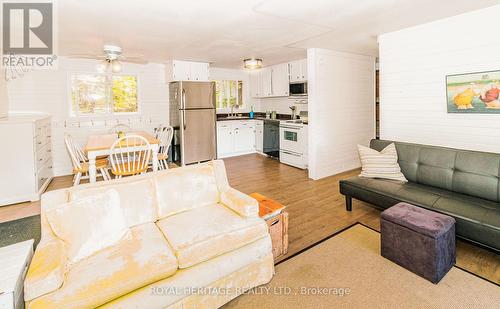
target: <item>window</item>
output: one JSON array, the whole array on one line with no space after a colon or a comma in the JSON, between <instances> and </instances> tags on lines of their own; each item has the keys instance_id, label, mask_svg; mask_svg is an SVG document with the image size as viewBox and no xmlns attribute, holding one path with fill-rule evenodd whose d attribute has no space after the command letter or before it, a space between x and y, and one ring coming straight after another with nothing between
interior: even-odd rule
<instances>
[{"instance_id":1,"label":"window","mask_svg":"<svg viewBox=\"0 0 500 309\"><path fill-rule=\"evenodd\" d=\"M242 81L228 80L222 80L220 81L216 81L216 108L221 109L227 108L231 108L231 106L239 106L239 109L243 107L242 93L243 83Z\"/></svg>"},{"instance_id":2,"label":"window","mask_svg":"<svg viewBox=\"0 0 500 309\"><path fill-rule=\"evenodd\" d=\"M103 115L113 113L131 113L138 112L137 81L137 77L129 75L117 75L93 74L73 74L71 77L71 89L72 111L72 115Z\"/></svg>"}]
</instances>

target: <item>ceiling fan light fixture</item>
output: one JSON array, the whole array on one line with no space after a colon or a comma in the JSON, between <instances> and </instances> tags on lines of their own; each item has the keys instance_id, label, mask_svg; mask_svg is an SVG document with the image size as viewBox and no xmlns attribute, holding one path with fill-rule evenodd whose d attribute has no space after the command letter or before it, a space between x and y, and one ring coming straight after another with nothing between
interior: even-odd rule
<instances>
[{"instance_id":1,"label":"ceiling fan light fixture","mask_svg":"<svg viewBox=\"0 0 500 309\"><path fill-rule=\"evenodd\" d=\"M249 59L244 59L244 68L247 69L258 69L262 68L262 59L258 58L247 58Z\"/></svg>"},{"instance_id":2,"label":"ceiling fan light fixture","mask_svg":"<svg viewBox=\"0 0 500 309\"><path fill-rule=\"evenodd\" d=\"M109 63L107 60L102 60L96 67L97 71L100 73L105 73L107 71Z\"/></svg>"},{"instance_id":3,"label":"ceiling fan light fixture","mask_svg":"<svg viewBox=\"0 0 500 309\"><path fill-rule=\"evenodd\" d=\"M122 64L117 60L113 60L111 63L111 69L113 73L118 73L120 72L122 68Z\"/></svg>"}]
</instances>

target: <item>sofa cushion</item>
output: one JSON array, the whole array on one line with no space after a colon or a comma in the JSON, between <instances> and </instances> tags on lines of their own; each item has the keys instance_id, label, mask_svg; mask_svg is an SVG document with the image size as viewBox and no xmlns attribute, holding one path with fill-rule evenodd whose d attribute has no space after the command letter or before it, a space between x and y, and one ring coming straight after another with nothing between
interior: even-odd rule
<instances>
[{"instance_id":1,"label":"sofa cushion","mask_svg":"<svg viewBox=\"0 0 500 309\"><path fill-rule=\"evenodd\" d=\"M216 181L213 165L205 163L200 165L190 166L177 169L173 169L161 172L155 174L156 191L158 196L158 214L160 219L197 207L201 207L219 202L219 192Z\"/></svg>"},{"instance_id":2,"label":"sofa cushion","mask_svg":"<svg viewBox=\"0 0 500 309\"><path fill-rule=\"evenodd\" d=\"M186 268L214 257L241 247L265 236L268 234L267 226L262 218L254 217L242 217L221 204L212 204L210 205L193 209L159 220L157 224L173 248L179 263L179 268Z\"/></svg>"},{"instance_id":3,"label":"sofa cushion","mask_svg":"<svg viewBox=\"0 0 500 309\"><path fill-rule=\"evenodd\" d=\"M377 196L367 201L385 207L390 207L399 202L405 202L453 216L456 220L456 230L457 234L468 239L475 240L481 240L482 244L495 248L500 248L500 209L498 203L475 197L429 186L413 183L402 183L389 180L379 179L370 179L359 177L352 177L345 180L341 180L341 191L345 194L364 200L373 193ZM385 202L385 197L389 197L393 200L392 204Z\"/></svg>"},{"instance_id":4,"label":"sofa cushion","mask_svg":"<svg viewBox=\"0 0 500 309\"><path fill-rule=\"evenodd\" d=\"M120 197L120 203L124 213L127 223L130 227L141 224L155 222L157 218L157 205L155 189L152 179L143 179L137 180L121 179L121 180L102 183L97 184L78 186L70 189L69 199L71 201L101 193L111 188L115 189L118 193Z\"/></svg>"},{"instance_id":5,"label":"sofa cushion","mask_svg":"<svg viewBox=\"0 0 500 309\"><path fill-rule=\"evenodd\" d=\"M455 164L455 171L453 181L453 191L459 192L493 201L499 201L500 188L499 183L499 176L500 156L497 154L474 152L458 152Z\"/></svg>"},{"instance_id":6,"label":"sofa cushion","mask_svg":"<svg viewBox=\"0 0 500 309\"><path fill-rule=\"evenodd\" d=\"M117 244L102 251L74 265L67 271L64 283L60 289L35 299L29 303L29 308L91 308L96 307L139 288L170 276L177 271L177 261L169 245L154 223L149 223L133 227L130 233Z\"/></svg>"},{"instance_id":7,"label":"sofa cushion","mask_svg":"<svg viewBox=\"0 0 500 309\"><path fill-rule=\"evenodd\" d=\"M128 230L128 228L120 204L120 198L116 190L110 189L101 194L92 195L60 206L46 213L48 221L55 235L64 241L67 254L70 263L75 263L101 250L114 244L120 240Z\"/></svg>"},{"instance_id":8,"label":"sofa cushion","mask_svg":"<svg viewBox=\"0 0 500 309\"><path fill-rule=\"evenodd\" d=\"M455 192L485 199L496 202L500 202L500 154L456 149L441 147L400 142L395 142L383 140L371 140L370 147L376 150L380 150L392 143L395 143L398 155L398 161L401 167L401 171L409 181L448 190Z\"/></svg>"}]
</instances>

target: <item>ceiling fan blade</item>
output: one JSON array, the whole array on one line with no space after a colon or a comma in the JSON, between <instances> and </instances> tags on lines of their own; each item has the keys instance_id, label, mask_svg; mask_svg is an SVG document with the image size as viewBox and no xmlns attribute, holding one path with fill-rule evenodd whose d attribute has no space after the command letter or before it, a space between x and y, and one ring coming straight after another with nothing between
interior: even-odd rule
<instances>
[{"instance_id":1,"label":"ceiling fan blade","mask_svg":"<svg viewBox=\"0 0 500 309\"><path fill-rule=\"evenodd\" d=\"M149 62L139 57L131 57L121 56L119 60L125 62L135 63L140 64L145 64Z\"/></svg>"},{"instance_id":2,"label":"ceiling fan blade","mask_svg":"<svg viewBox=\"0 0 500 309\"><path fill-rule=\"evenodd\" d=\"M66 57L73 58L91 59L101 60L99 59L103 59L105 58L101 55L97 55L83 54L71 54Z\"/></svg>"}]
</instances>

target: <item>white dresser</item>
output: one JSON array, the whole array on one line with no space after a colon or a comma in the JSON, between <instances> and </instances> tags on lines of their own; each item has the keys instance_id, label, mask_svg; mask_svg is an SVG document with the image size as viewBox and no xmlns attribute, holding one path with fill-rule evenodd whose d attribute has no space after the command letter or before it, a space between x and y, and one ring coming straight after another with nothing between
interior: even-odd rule
<instances>
[{"instance_id":1,"label":"white dresser","mask_svg":"<svg viewBox=\"0 0 500 309\"><path fill-rule=\"evenodd\" d=\"M51 119L49 115L43 114L10 114L7 118L0 120L0 139L1 143L0 160L0 206L26 201L36 201L47 187L53 177L52 166L51 123Z\"/></svg>"},{"instance_id":2,"label":"white dresser","mask_svg":"<svg viewBox=\"0 0 500 309\"><path fill-rule=\"evenodd\" d=\"M25 276L33 255L33 239L26 241L0 248L0 275L0 309L14 309L24 308L24 297L23 293Z\"/></svg>"}]
</instances>

